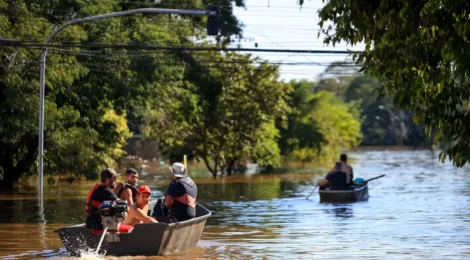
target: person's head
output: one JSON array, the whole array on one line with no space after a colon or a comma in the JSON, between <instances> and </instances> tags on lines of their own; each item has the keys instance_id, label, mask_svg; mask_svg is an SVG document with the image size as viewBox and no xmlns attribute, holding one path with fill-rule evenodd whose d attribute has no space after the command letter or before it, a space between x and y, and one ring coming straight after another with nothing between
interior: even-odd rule
<instances>
[{"instance_id":1,"label":"person's head","mask_svg":"<svg viewBox=\"0 0 470 260\"><path fill-rule=\"evenodd\" d=\"M117 174L115 170L111 168L106 168L108 169L104 169L101 173L101 179L102 185L106 186L112 189L115 189L116 187L116 177L121 175L119 174Z\"/></svg>"},{"instance_id":2,"label":"person's head","mask_svg":"<svg viewBox=\"0 0 470 260\"><path fill-rule=\"evenodd\" d=\"M137 204L141 206L145 206L149 204L151 194L151 190L148 186L142 185L144 186L140 186L137 192Z\"/></svg>"},{"instance_id":3,"label":"person's head","mask_svg":"<svg viewBox=\"0 0 470 260\"><path fill-rule=\"evenodd\" d=\"M340 157L340 161L346 163L347 161L347 155L345 154L341 154Z\"/></svg>"},{"instance_id":4,"label":"person's head","mask_svg":"<svg viewBox=\"0 0 470 260\"><path fill-rule=\"evenodd\" d=\"M334 168L333 167L334 171L335 172L341 171L342 163L340 162L336 162Z\"/></svg>"},{"instance_id":5,"label":"person's head","mask_svg":"<svg viewBox=\"0 0 470 260\"><path fill-rule=\"evenodd\" d=\"M170 169L173 174L173 175L175 178L186 177L188 174L186 167L185 168L184 164L176 162L177 163L173 163L173 164L170 168Z\"/></svg>"},{"instance_id":6,"label":"person's head","mask_svg":"<svg viewBox=\"0 0 470 260\"><path fill-rule=\"evenodd\" d=\"M126 170L125 175L125 182L134 185L136 185L138 180L138 172L134 169L132 168L130 168Z\"/></svg>"}]
</instances>

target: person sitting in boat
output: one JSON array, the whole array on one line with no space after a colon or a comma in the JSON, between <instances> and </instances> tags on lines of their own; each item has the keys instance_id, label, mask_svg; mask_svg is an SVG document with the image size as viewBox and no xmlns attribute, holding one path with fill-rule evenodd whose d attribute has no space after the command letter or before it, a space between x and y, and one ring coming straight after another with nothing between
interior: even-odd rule
<instances>
[{"instance_id":1,"label":"person sitting in boat","mask_svg":"<svg viewBox=\"0 0 470 260\"><path fill-rule=\"evenodd\" d=\"M325 187L328 185L330 186L332 190L345 190L349 189L349 186L347 182L347 175L346 173L342 171L342 164L341 162L337 162L334 167L331 173L328 174L325 179L318 184L321 188Z\"/></svg>"},{"instance_id":2,"label":"person sitting in boat","mask_svg":"<svg viewBox=\"0 0 470 260\"><path fill-rule=\"evenodd\" d=\"M342 154L340 155L341 171L347 174L347 182L349 185L353 184L354 177L353 172L353 168L348 164L347 163L347 156L346 154ZM331 173L335 172L335 168L334 168L329 172L328 172L326 176L324 177L326 180L327 175L331 174Z\"/></svg>"},{"instance_id":3,"label":"person sitting in boat","mask_svg":"<svg viewBox=\"0 0 470 260\"><path fill-rule=\"evenodd\" d=\"M137 224L142 223L157 223L159 222L152 217L148 216L148 206L150 199L151 194L151 190L148 186L142 185L137 191L137 198L135 202L130 206L127 218L121 223L124 225L128 225L133 227Z\"/></svg>"},{"instance_id":4,"label":"person sitting in boat","mask_svg":"<svg viewBox=\"0 0 470 260\"><path fill-rule=\"evenodd\" d=\"M114 190L116 187L116 177L121 175L117 174L115 170L111 168L107 168L101 172L101 184L95 184L90 190L87 195L86 200L85 210L86 218L86 227L92 230L97 231L103 230L102 220L100 215L98 211L100 206L103 201L113 200L117 200L118 198L114 192ZM118 228L118 232L128 232L132 227L124 225L120 225Z\"/></svg>"},{"instance_id":5,"label":"person sitting in boat","mask_svg":"<svg viewBox=\"0 0 470 260\"><path fill-rule=\"evenodd\" d=\"M341 170L347 174L347 183L351 185L352 184L354 179L353 169L351 165L347 164L347 155L345 154L341 154L340 157L341 166Z\"/></svg>"},{"instance_id":6,"label":"person sitting in boat","mask_svg":"<svg viewBox=\"0 0 470 260\"><path fill-rule=\"evenodd\" d=\"M165 194L165 207L169 208L171 212L170 215L180 221L187 220L196 217L196 209L197 187L194 181L188 176L188 172L184 164L176 162L169 168L173 175L173 180L170 184Z\"/></svg>"},{"instance_id":7,"label":"person sitting in boat","mask_svg":"<svg viewBox=\"0 0 470 260\"><path fill-rule=\"evenodd\" d=\"M119 183L116 188L115 190L115 194L122 200L126 200L130 208L133 205L136 200L137 196L137 190L136 186L138 178L138 173L135 169L131 168L126 170L125 175L125 182L123 183Z\"/></svg>"}]
</instances>

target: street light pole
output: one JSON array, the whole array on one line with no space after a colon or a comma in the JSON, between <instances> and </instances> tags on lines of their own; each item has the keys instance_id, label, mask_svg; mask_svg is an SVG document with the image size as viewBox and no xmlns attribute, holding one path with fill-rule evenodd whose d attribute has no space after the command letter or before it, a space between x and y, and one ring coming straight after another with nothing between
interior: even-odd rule
<instances>
[{"instance_id":1,"label":"street light pole","mask_svg":"<svg viewBox=\"0 0 470 260\"><path fill-rule=\"evenodd\" d=\"M39 161L39 167L38 171L39 175L38 182L40 199L42 199L43 195L43 162L44 140L44 110L45 88L45 64L48 47L54 36L56 35L67 26L80 23L99 20L107 18L131 15L132 14L145 13L168 14L195 15L217 16L218 12L214 10L194 10L172 9L142 8L140 9L136 9L106 14L87 17L79 19L70 20L54 30L48 39L41 56L40 69L40 89L39 118L39 153L38 157Z\"/></svg>"}]
</instances>

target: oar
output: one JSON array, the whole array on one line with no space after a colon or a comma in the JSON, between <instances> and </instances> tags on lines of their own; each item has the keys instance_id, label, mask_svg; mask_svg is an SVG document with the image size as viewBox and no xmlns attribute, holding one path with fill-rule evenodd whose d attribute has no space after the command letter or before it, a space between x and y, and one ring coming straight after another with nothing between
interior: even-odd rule
<instances>
[{"instance_id":1,"label":"oar","mask_svg":"<svg viewBox=\"0 0 470 260\"><path fill-rule=\"evenodd\" d=\"M315 188L306 199L308 200L308 199L316 190L319 186L316 186Z\"/></svg>"},{"instance_id":2,"label":"oar","mask_svg":"<svg viewBox=\"0 0 470 260\"><path fill-rule=\"evenodd\" d=\"M103 233L98 245L96 250L96 254L99 254L99 250L103 241L104 237L106 234L108 227L107 225L106 227L103 231Z\"/></svg>"},{"instance_id":3,"label":"oar","mask_svg":"<svg viewBox=\"0 0 470 260\"><path fill-rule=\"evenodd\" d=\"M384 177L385 175L384 174L379 176L363 181L364 183L368 183L370 181Z\"/></svg>"}]
</instances>

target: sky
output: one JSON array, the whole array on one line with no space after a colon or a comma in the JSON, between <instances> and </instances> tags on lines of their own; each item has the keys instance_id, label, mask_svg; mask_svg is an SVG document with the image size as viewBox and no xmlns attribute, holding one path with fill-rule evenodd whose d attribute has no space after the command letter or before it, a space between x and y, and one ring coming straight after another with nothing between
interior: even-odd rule
<instances>
[{"instance_id":1,"label":"sky","mask_svg":"<svg viewBox=\"0 0 470 260\"><path fill-rule=\"evenodd\" d=\"M245 48L255 48L255 43L259 44L257 48L270 49L335 50L363 50L364 46L356 46L352 47L345 44L338 44L334 47L323 44L323 37L318 38L318 34L320 27L318 24L319 20L317 12L323 5L322 0L306 0L302 9L298 4L298 0L245 0L246 8L235 8L234 12L236 16L244 25L243 33L244 38L240 43L240 47ZM346 61L347 55L343 54L306 54L284 53L271 53L257 52L253 54L274 63L281 63L280 68L281 78L288 81L293 79L297 80L304 79L315 81L331 62L338 61ZM239 46L236 43L233 47Z\"/></svg>"}]
</instances>

